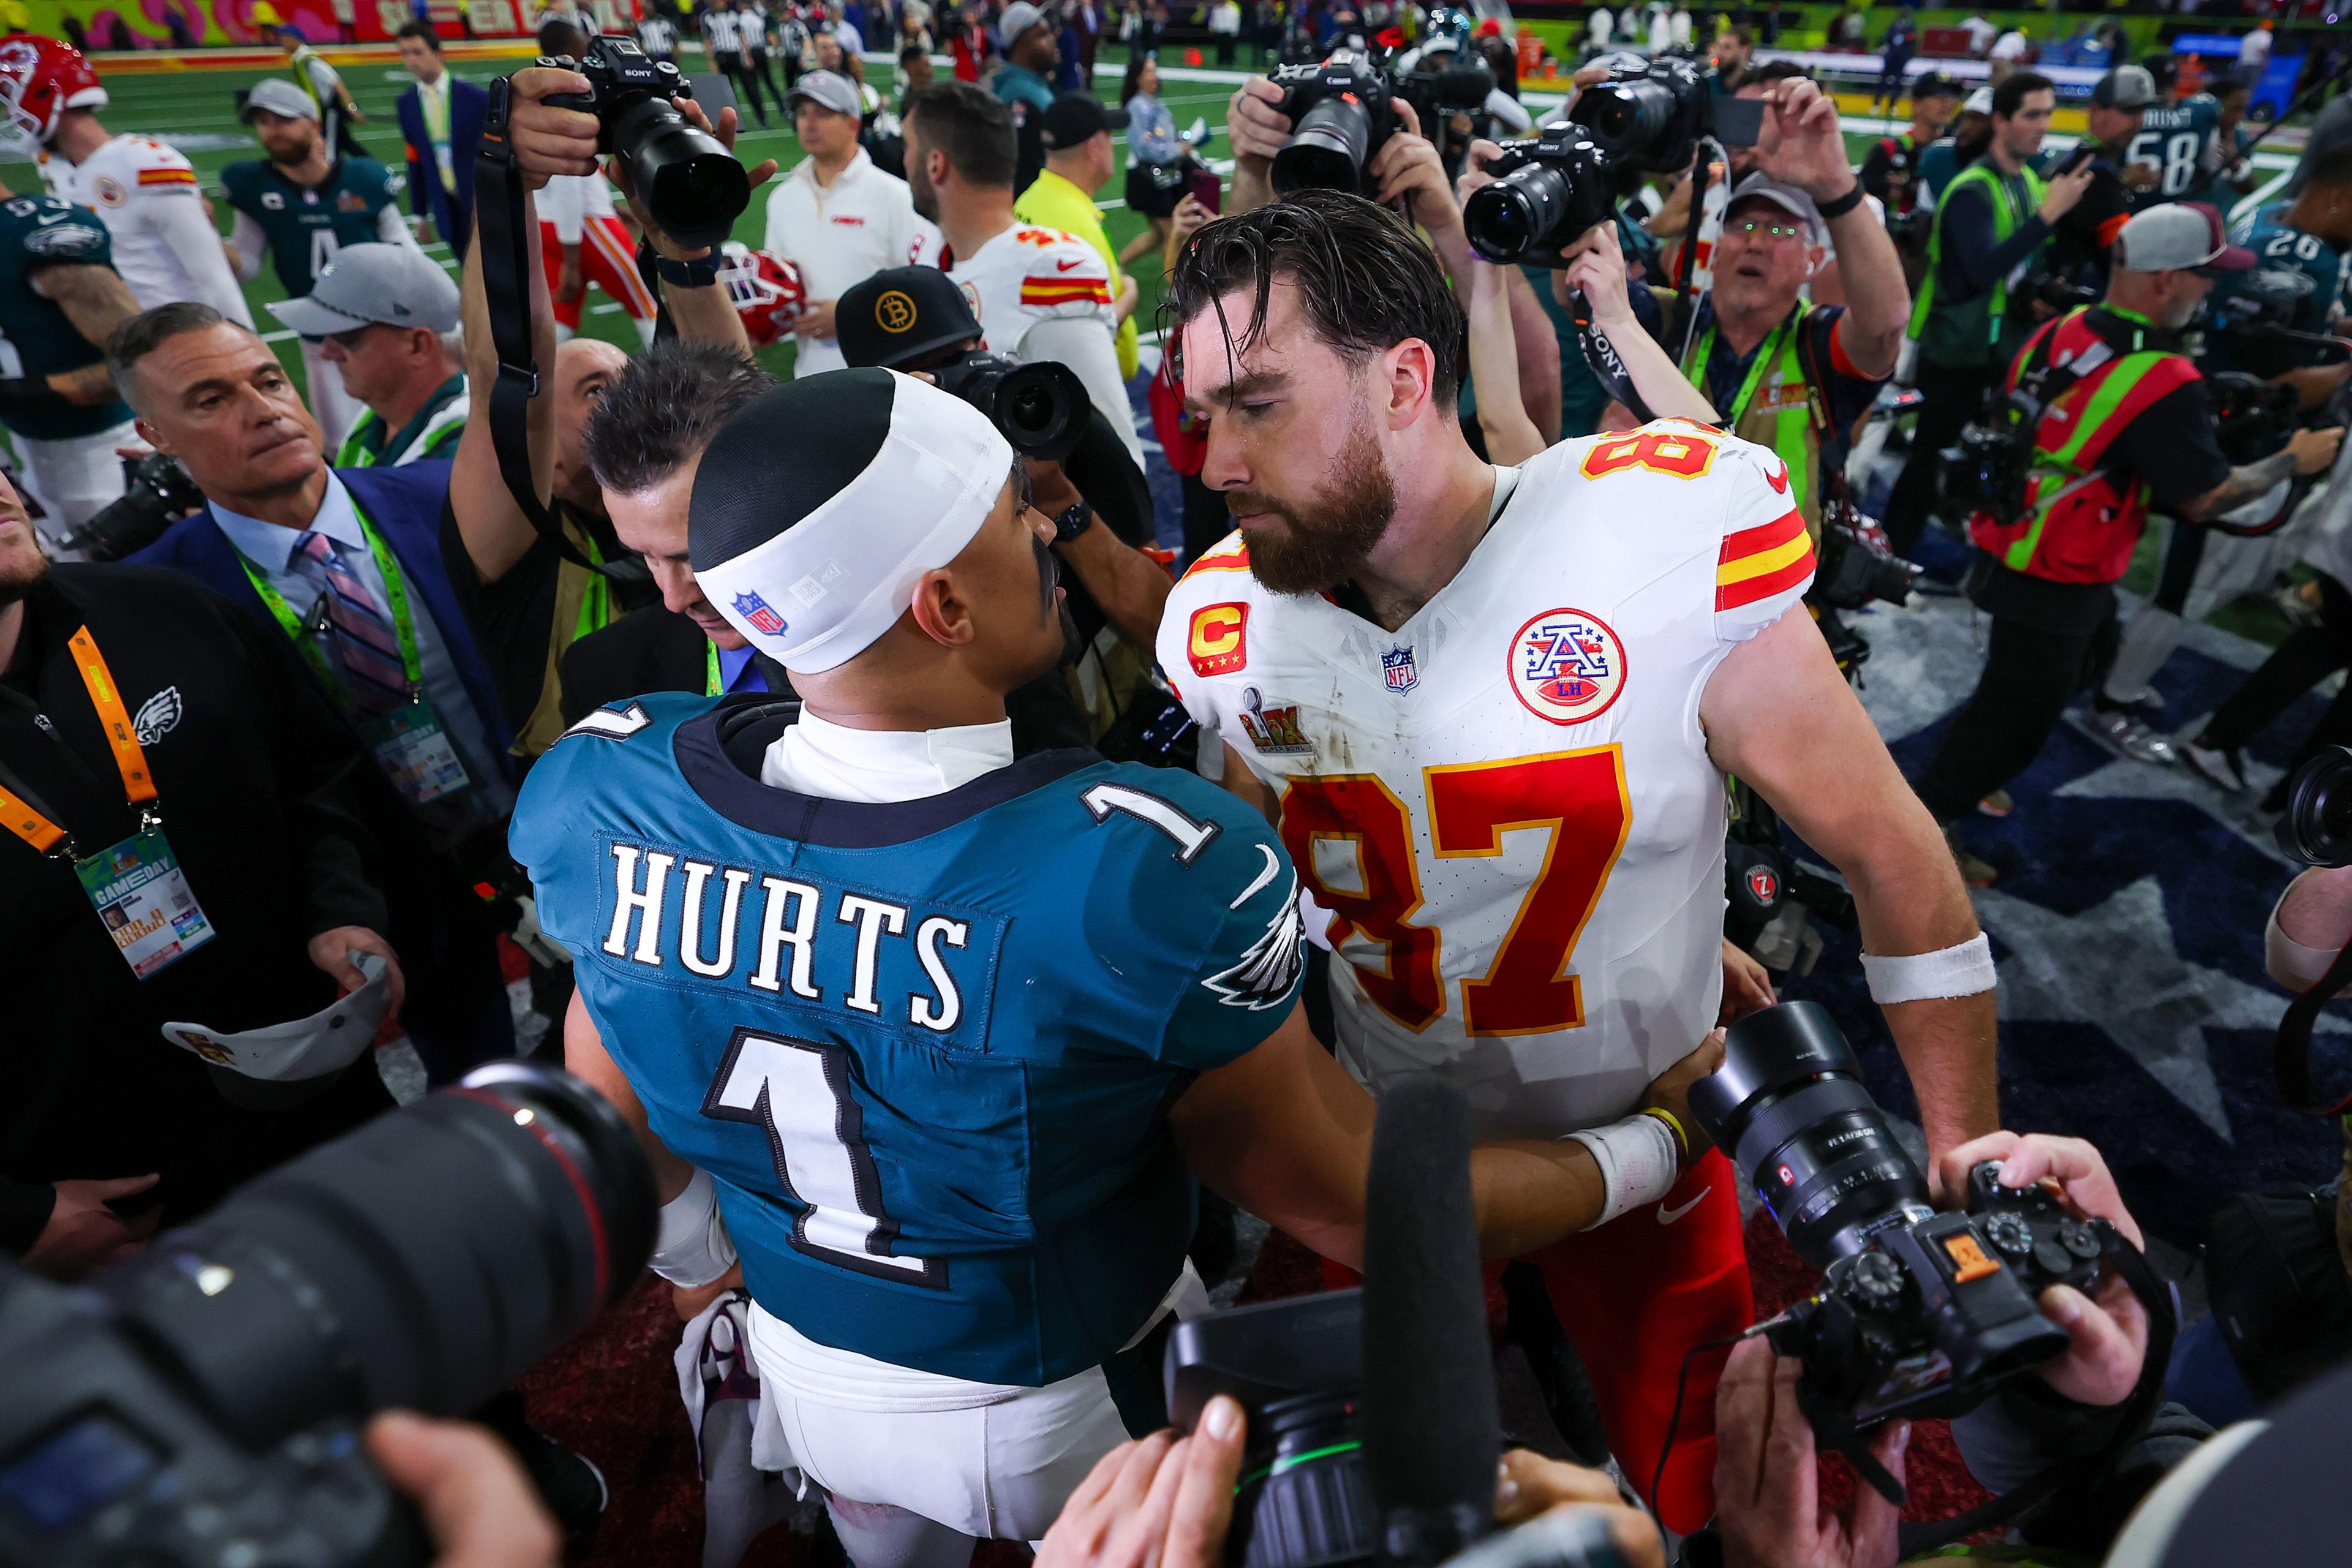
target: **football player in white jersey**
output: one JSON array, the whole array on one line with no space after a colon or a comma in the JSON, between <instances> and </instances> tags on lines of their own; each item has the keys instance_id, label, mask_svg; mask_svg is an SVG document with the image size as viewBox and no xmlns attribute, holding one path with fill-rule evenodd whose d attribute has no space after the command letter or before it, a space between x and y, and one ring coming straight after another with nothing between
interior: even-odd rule
<instances>
[{"instance_id":1,"label":"football player in white jersey","mask_svg":"<svg viewBox=\"0 0 2352 1568\"><path fill-rule=\"evenodd\" d=\"M1995 1128L1993 968L1954 864L1799 602L1813 574L1812 549L1777 457L1703 426L1672 421L1555 446L1519 469L1490 468L1465 444L1456 415L1463 318L1432 252L1392 214L1354 196L1309 192L1204 227L1182 254L1169 284L1185 403L1209 420L1203 482L1223 492L1241 530L1198 562L1169 599L1159 656L1193 716L1223 737L1225 781L1269 813L1328 924L1338 1056L1374 1092L1402 1073L1436 1068L1463 1085L1486 1136L1572 1136L1596 1149L1610 1194L1597 1226L1534 1256L1589 1369L1616 1457L1645 1490L1664 1448L1684 1353L1746 1327L1753 1312L1730 1167L1712 1152L1676 1174L1676 1143L1704 1136L1636 1113L1645 1086L1716 1026L1723 977L1725 771L1749 781L1853 887L1869 969L1937 1152ZM1712 1511L1714 1386L1722 1361L1697 1361L1657 1503L1670 1527L1687 1532Z\"/></svg>"},{"instance_id":2,"label":"football player in white jersey","mask_svg":"<svg viewBox=\"0 0 2352 1568\"><path fill-rule=\"evenodd\" d=\"M19 35L0 41L0 106L17 138L37 149L41 172L52 195L96 210L110 230L114 265L143 309L187 300L208 303L236 323L252 328L252 317L202 199L194 168L184 155L161 142L133 134L110 135L93 112L109 101L96 74L78 49L50 39Z\"/></svg>"},{"instance_id":3,"label":"football player in white jersey","mask_svg":"<svg viewBox=\"0 0 2352 1568\"><path fill-rule=\"evenodd\" d=\"M975 86L949 79L909 92L904 108L905 168L917 213L937 224L953 261L949 276L964 288L989 349L1013 354L1024 362L1055 361L1075 372L1139 468L1144 459L1115 351L1116 316L1107 262L1085 241L1058 230L1021 224L1013 216L1016 138L1006 105Z\"/></svg>"}]
</instances>

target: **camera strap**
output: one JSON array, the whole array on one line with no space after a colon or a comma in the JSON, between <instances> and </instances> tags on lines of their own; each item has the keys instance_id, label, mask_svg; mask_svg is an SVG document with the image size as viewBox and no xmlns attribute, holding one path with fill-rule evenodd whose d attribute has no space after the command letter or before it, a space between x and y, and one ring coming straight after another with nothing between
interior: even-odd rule
<instances>
[{"instance_id":1,"label":"camera strap","mask_svg":"<svg viewBox=\"0 0 2352 1568\"><path fill-rule=\"evenodd\" d=\"M528 428L528 405L541 392L541 373L535 362L530 304L530 239L522 179L508 136L510 80L503 77L491 82L477 160L476 244L481 248L481 271L499 371L487 398L488 423L499 474L520 510L541 539L550 542L564 561L601 575L636 578L594 562L572 542L552 507L541 500L531 467Z\"/></svg>"},{"instance_id":2,"label":"camera strap","mask_svg":"<svg viewBox=\"0 0 2352 1568\"><path fill-rule=\"evenodd\" d=\"M1631 411L1638 423L1647 424L1657 416L1637 391L1628 370L1606 335L1593 329L1591 310L1581 288L1569 289L1569 310L1585 362L1604 390Z\"/></svg>"},{"instance_id":3,"label":"camera strap","mask_svg":"<svg viewBox=\"0 0 2352 1568\"><path fill-rule=\"evenodd\" d=\"M2309 1040L2321 1009L2352 981L2352 944L2341 951L2319 981L2291 1002L2274 1035L2272 1067L2273 1079L2283 1099L2294 1110L2315 1116L2334 1117L2352 1109L2352 1092L2330 1104L2320 1102L2315 1097L2309 1072Z\"/></svg>"},{"instance_id":4,"label":"camera strap","mask_svg":"<svg viewBox=\"0 0 2352 1568\"><path fill-rule=\"evenodd\" d=\"M2138 1380L2125 1401L2108 1440L2092 1454L2052 1468L2033 1479L1966 1512L1938 1521L1898 1526L1898 1560L1932 1552L1978 1532L2006 1525L2071 1484L2084 1483L2113 1470L2124 1453L2147 1427L2162 1401L2176 1331L2174 1296L2142 1252L2105 1220L2092 1220L2105 1258L2144 1307L2147 1319L2147 1342ZM1864 1481L1889 1497L1899 1497L1902 1488L1887 1492L1893 1479L1857 1440L1845 1452Z\"/></svg>"}]
</instances>

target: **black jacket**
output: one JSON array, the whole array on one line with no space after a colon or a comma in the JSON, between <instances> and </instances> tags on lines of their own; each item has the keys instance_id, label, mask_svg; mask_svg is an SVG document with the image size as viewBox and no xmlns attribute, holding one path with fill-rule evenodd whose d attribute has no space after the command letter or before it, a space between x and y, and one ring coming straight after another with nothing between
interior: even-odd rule
<instances>
[{"instance_id":1,"label":"black jacket","mask_svg":"<svg viewBox=\"0 0 2352 1568\"><path fill-rule=\"evenodd\" d=\"M691 618L657 605L635 612L572 644L560 664L562 716L568 726L596 708L655 690L704 692L708 682L708 639ZM1015 754L1091 745L1087 722L1058 669L1007 695ZM767 656L755 654L772 694L793 697L788 673Z\"/></svg>"},{"instance_id":2,"label":"black jacket","mask_svg":"<svg viewBox=\"0 0 2352 1568\"><path fill-rule=\"evenodd\" d=\"M232 1031L293 1019L331 1004L338 987L306 957L310 937L341 924L387 930L385 904L362 868L372 847L354 814L351 773L364 762L284 637L177 573L124 565L57 565L28 595L16 654L0 679L0 763L39 795L87 855L131 835L138 824L67 641L87 625L137 725L158 793L164 833L216 935L142 982L120 955L68 861L45 858L12 833L0 835L0 943L12 982L0 1047L10 1088L0 1099L0 1247L27 1247L49 1217L54 1180L163 1173L156 1194L169 1223L194 1215L242 1181L390 1106L370 1055L362 1055L326 1092L289 1109L264 1113L231 1107L214 1088L203 1061L161 1037L164 1021L196 1022Z\"/></svg>"}]
</instances>

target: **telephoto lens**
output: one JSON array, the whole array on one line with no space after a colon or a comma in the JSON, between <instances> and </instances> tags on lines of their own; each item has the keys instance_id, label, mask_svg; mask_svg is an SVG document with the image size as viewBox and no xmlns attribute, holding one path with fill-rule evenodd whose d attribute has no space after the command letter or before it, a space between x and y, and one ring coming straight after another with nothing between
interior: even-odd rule
<instances>
[{"instance_id":1,"label":"telephoto lens","mask_svg":"<svg viewBox=\"0 0 2352 1568\"><path fill-rule=\"evenodd\" d=\"M2285 788L2286 806L2273 829L2282 852L2307 865L2330 868L2352 864L2352 751L2338 745L2326 746L2295 771Z\"/></svg>"},{"instance_id":2,"label":"telephoto lens","mask_svg":"<svg viewBox=\"0 0 2352 1568\"><path fill-rule=\"evenodd\" d=\"M688 121L668 100L654 95L631 103L606 127L610 151L621 161L656 224L682 247L716 246L729 237L736 219L749 205L751 189L744 166L718 141Z\"/></svg>"},{"instance_id":3,"label":"telephoto lens","mask_svg":"<svg viewBox=\"0 0 2352 1568\"><path fill-rule=\"evenodd\" d=\"M1723 1068L1691 1085L1689 1105L1704 1130L1753 1179L1763 1201L1801 1256L1819 1268L1864 1248L1874 1232L1904 1218L1927 1218L1932 1212L1924 1178L1895 1137L1861 1078L1859 1065L1829 1015L1817 1003L1793 1002L1764 1009L1729 1026Z\"/></svg>"},{"instance_id":4,"label":"telephoto lens","mask_svg":"<svg viewBox=\"0 0 2352 1568\"><path fill-rule=\"evenodd\" d=\"M1084 434L1092 405L1084 384L1068 367L1050 361L1024 364L1010 354L976 350L934 373L940 388L967 401L985 414L1019 454L1027 458L1057 461L1070 455Z\"/></svg>"},{"instance_id":5,"label":"telephoto lens","mask_svg":"<svg viewBox=\"0 0 2352 1568\"><path fill-rule=\"evenodd\" d=\"M1370 133L1370 115L1362 103L1348 96L1333 96L1318 100L1300 118L1290 139L1272 160L1271 177L1274 188L1281 195L1306 188L1353 191L1360 184Z\"/></svg>"}]
</instances>

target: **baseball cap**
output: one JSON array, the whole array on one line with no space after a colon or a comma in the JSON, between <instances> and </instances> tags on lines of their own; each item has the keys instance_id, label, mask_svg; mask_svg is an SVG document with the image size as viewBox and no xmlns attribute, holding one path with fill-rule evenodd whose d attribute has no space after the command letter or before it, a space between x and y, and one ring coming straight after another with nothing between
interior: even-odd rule
<instances>
[{"instance_id":1,"label":"baseball cap","mask_svg":"<svg viewBox=\"0 0 2352 1568\"><path fill-rule=\"evenodd\" d=\"M872 646L906 614L921 576L951 562L978 535L1007 482L1015 454L987 416L963 399L900 373L872 367L825 373L783 384L759 395L723 423L702 454L689 504L688 558L704 595L755 647L798 674L835 668Z\"/></svg>"},{"instance_id":2,"label":"baseball cap","mask_svg":"<svg viewBox=\"0 0 2352 1568\"><path fill-rule=\"evenodd\" d=\"M837 113L862 117L860 96L855 84L840 74L824 70L811 70L801 75L790 90L789 99L806 99L823 109Z\"/></svg>"},{"instance_id":3,"label":"baseball cap","mask_svg":"<svg viewBox=\"0 0 2352 1568\"><path fill-rule=\"evenodd\" d=\"M2145 209L2126 221L2114 243L2114 266L2139 273L2186 269L2249 270L2256 264L2252 251L2229 244L2219 210L2204 203L2168 203Z\"/></svg>"},{"instance_id":4,"label":"baseball cap","mask_svg":"<svg viewBox=\"0 0 2352 1568\"><path fill-rule=\"evenodd\" d=\"M1730 208L1749 198L1759 198L1772 202L1805 223L1811 244L1827 244L1826 225L1810 195L1795 187L1775 181L1760 171L1750 174L1738 184L1725 210L1727 216Z\"/></svg>"},{"instance_id":5,"label":"baseball cap","mask_svg":"<svg viewBox=\"0 0 2352 1568\"><path fill-rule=\"evenodd\" d=\"M439 265L408 246L370 242L343 247L320 271L309 296L269 303L268 308L283 324L304 337L322 337L373 323L445 332L457 329L459 318L458 288Z\"/></svg>"},{"instance_id":6,"label":"baseball cap","mask_svg":"<svg viewBox=\"0 0 2352 1568\"><path fill-rule=\"evenodd\" d=\"M265 111L285 118L301 118L318 121L320 112L307 92L287 79L268 76L254 86L237 112L239 121L250 125L257 111Z\"/></svg>"},{"instance_id":7,"label":"baseball cap","mask_svg":"<svg viewBox=\"0 0 2352 1568\"><path fill-rule=\"evenodd\" d=\"M1061 92L1046 109L1042 121L1041 137L1043 146L1049 150L1062 150L1080 145L1099 132L1126 129L1129 121L1126 110L1108 107L1088 92Z\"/></svg>"},{"instance_id":8,"label":"baseball cap","mask_svg":"<svg viewBox=\"0 0 2352 1568\"><path fill-rule=\"evenodd\" d=\"M877 366L901 370L940 349L981 337L983 332L961 288L936 268L910 266L877 271L843 293L835 303L835 320L838 344L845 359L851 367Z\"/></svg>"},{"instance_id":9,"label":"baseball cap","mask_svg":"<svg viewBox=\"0 0 2352 1568\"><path fill-rule=\"evenodd\" d=\"M997 29L997 38L1000 48L1009 48L1019 37L1045 19L1044 10L1028 0L1014 0L1002 12Z\"/></svg>"},{"instance_id":10,"label":"baseball cap","mask_svg":"<svg viewBox=\"0 0 2352 1568\"><path fill-rule=\"evenodd\" d=\"M2154 79L2146 68L2136 65L2126 65L2113 68L2100 78L2091 95L2091 103L2097 107L2120 110L2144 109L2158 100Z\"/></svg>"},{"instance_id":11,"label":"baseball cap","mask_svg":"<svg viewBox=\"0 0 2352 1568\"><path fill-rule=\"evenodd\" d=\"M1969 94L1962 104L1961 112L1980 114L1990 117L1993 111L1993 94L1990 87L1978 89Z\"/></svg>"},{"instance_id":12,"label":"baseball cap","mask_svg":"<svg viewBox=\"0 0 2352 1568\"><path fill-rule=\"evenodd\" d=\"M1942 96L1958 98L1963 96L1963 90L1959 83L1953 79L1938 71L1929 71L1915 79L1911 85L1911 94L1915 100L1921 98Z\"/></svg>"}]
</instances>

